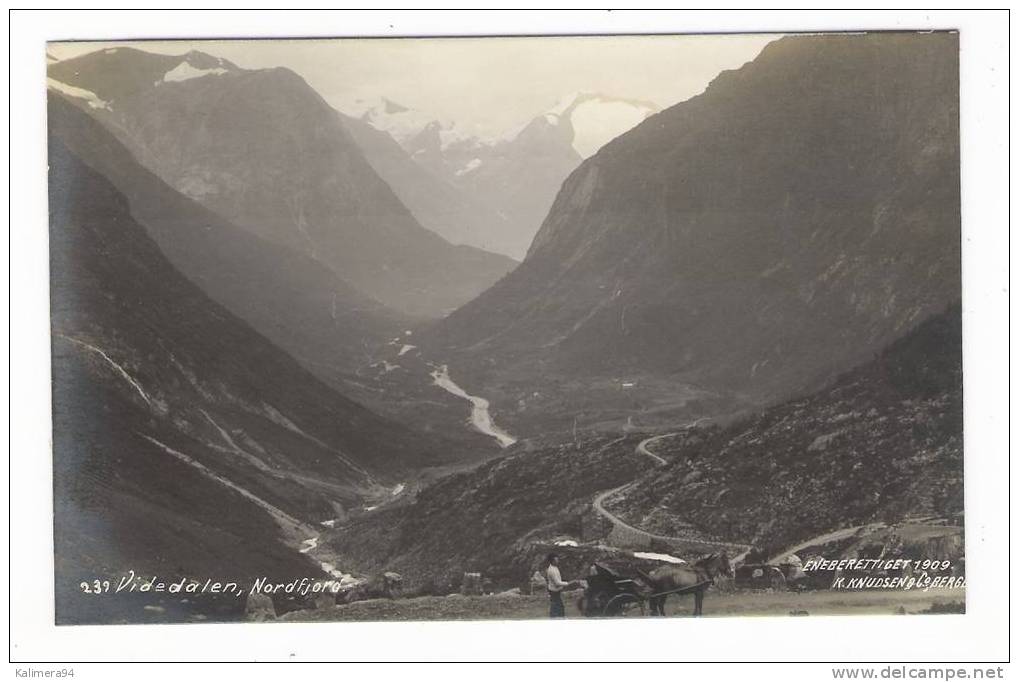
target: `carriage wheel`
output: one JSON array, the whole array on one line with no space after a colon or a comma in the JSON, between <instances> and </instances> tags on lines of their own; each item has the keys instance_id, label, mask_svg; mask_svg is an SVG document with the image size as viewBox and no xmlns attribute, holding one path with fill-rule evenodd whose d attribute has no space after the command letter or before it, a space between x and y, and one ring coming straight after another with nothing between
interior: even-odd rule
<instances>
[{"instance_id":1,"label":"carriage wheel","mask_svg":"<svg viewBox=\"0 0 1019 682\"><path fill-rule=\"evenodd\" d=\"M640 603L640 599L633 595L629 594L620 594L613 597L605 606L603 615L612 617L637 615L641 612L637 609Z\"/></svg>"}]
</instances>

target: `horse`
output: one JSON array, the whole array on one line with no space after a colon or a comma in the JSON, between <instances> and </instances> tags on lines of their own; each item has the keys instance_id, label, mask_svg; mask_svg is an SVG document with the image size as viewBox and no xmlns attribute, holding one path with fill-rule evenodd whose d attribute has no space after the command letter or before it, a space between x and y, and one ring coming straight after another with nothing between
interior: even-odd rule
<instances>
[{"instance_id":1,"label":"horse","mask_svg":"<svg viewBox=\"0 0 1019 682\"><path fill-rule=\"evenodd\" d=\"M660 596L650 598L651 615L664 616L664 604L670 592L692 588L695 598L694 616L701 616L705 589L720 576L732 577L733 571L726 553L712 553L702 558L693 564L668 565L657 568L646 574L638 568L637 572L650 587L652 592Z\"/></svg>"}]
</instances>

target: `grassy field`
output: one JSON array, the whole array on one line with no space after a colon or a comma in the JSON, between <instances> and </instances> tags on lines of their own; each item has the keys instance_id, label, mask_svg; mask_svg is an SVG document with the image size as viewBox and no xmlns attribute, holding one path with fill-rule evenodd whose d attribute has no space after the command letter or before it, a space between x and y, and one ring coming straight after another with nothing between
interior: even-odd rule
<instances>
[{"instance_id":1,"label":"grassy field","mask_svg":"<svg viewBox=\"0 0 1019 682\"><path fill-rule=\"evenodd\" d=\"M934 607L934 611L959 612L966 596L964 591L943 589L927 591L782 592L742 591L727 593L707 593L704 603L704 617L747 616L866 615L919 614ZM380 599L287 614L280 619L286 621L382 621L492 619L539 619L547 617L548 601L544 595L495 594L484 596L469 596L423 597L389 600ZM693 609L693 597L671 597L666 606L666 614L689 617ZM565 598L568 618L581 618L576 606L577 592Z\"/></svg>"}]
</instances>

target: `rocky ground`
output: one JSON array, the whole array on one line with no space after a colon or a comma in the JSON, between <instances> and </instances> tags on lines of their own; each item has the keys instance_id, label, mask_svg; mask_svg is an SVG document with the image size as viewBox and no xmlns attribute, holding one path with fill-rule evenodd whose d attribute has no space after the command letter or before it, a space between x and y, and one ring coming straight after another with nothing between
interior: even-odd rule
<instances>
[{"instance_id":1,"label":"rocky ground","mask_svg":"<svg viewBox=\"0 0 1019 682\"><path fill-rule=\"evenodd\" d=\"M653 532L668 533L695 528L705 535L771 547L784 546L842 526L931 515L961 521L963 506L961 330L958 306L930 319L868 363L844 375L827 389L774 407L728 428L701 430L656 444L656 452L670 463L646 472L638 482L605 506L627 522Z\"/></svg>"},{"instance_id":2,"label":"rocky ground","mask_svg":"<svg viewBox=\"0 0 1019 682\"><path fill-rule=\"evenodd\" d=\"M576 442L553 444L520 443L504 456L421 489L413 503L374 512L322 536L324 545L362 574L397 571L416 594L444 594L456 590L464 572L481 572L501 590L526 582L541 551L534 545L565 538L586 542L607 539L612 526L593 511L592 502L603 492L626 485L604 503L607 510L635 528L665 536L690 536L778 550L837 529L878 522L897 524L907 519L938 518L941 525L962 525L962 444L960 311L955 306L926 322L868 363L844 375L829 388L731 424L696 428L654 444L659 461L634 451L643 436L633 433L615 437L581 433ZM665 546L645 548L690 557L690 551Z\"/></svg>"},{"instance_id":3,"label":"rocky ground","mask_svg":"<svg viewBox=\"0 0 1019 682\"><path fill-rule=\"evenodd\" d=\"M704 616L899 615L930 613L961 613L964 591L942 589L925 592L915 591L802 592L742 591L724 594L708 592L704 604ZM465 596L457 594L441 597L431 596L392 600L380 599L314 610L296 611L285 615L279 620L293 622L494 619L539 619L547 617L548 601L544 595L523 595L516 592L481 596ZM686 616L693 611L692 597L673 598L666 605L668 615ZM575 606L575 598L567 598L567 617L582 618Z\"/></svg>"},{"instance_id":4,"label":"rocky ground","mask_svg":"<svg viewBox=\"0 0 1019 682\"><path fill-rule=\"evenodd\" d=\"M471 471L449 476L419 491L413 504L375 511L323 535L320 542L354 571L369 575L392 569L404 576L406 588L419 593L444 594L459 589L464 572L480 572L494 581L496 588L516 587L528 579L535 563L546 551L535 544L562 537L590 541L608 534L603 520L592 512L591 501L601 491L626 483L649 465L647 457L634 455L634 447L642 438L636 436L586 438L578 443L544 447L531 452L522 451L484 464Z\"/></svg>"}]
</instances>

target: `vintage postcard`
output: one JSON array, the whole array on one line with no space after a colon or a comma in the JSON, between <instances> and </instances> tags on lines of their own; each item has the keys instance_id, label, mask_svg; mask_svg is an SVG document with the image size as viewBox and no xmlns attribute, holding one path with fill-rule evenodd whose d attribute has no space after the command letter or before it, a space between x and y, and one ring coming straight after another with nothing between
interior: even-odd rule
<instances>
[{"instance_id":1,"label":"vintage postcard","mask_svg":"<svg viewBox=\"0 0 1019 682\"><path fill-rule=\"evenodd\" d=\"M81 624L963 613L965 596L958 32L922 32L392 39L50 42L47 49L56 621Z\"/></svg>"}]
</instances>

